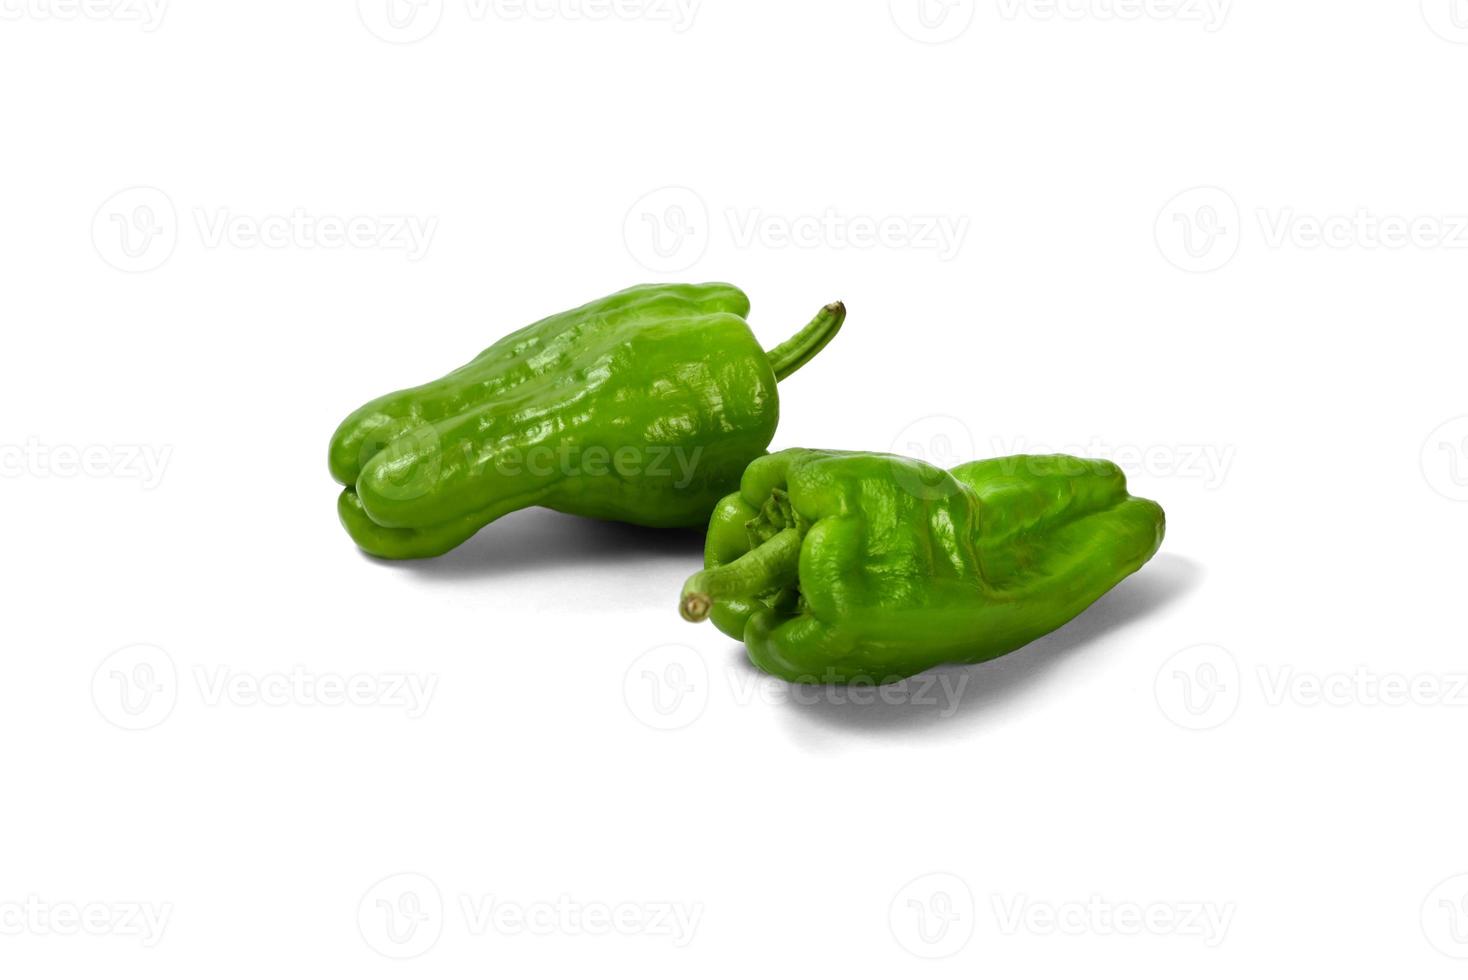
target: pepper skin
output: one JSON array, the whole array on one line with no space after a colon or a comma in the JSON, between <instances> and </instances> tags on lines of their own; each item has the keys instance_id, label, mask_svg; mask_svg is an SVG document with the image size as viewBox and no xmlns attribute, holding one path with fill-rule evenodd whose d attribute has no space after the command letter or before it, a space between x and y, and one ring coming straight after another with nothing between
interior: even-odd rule
<instances>
[{"instance_id":1,"label":"pepper skin","mask_svg":"<svg viewBox=\"0 0 1468 980\"><path fill-rule=\"evenodd\" d=\"M791 449L757 459L745 470L740 491L720 501L709 524L704 571L690 577L682 592L681 613L692 622L711 616L719 630L744 642L755 666L793 682L886 684L944 663L977 663L1011 652L1071 620L1157 552L1164 533L1164 511L1153 501L1128 496L1124 474L1113 463L1062 456L1018 456L967 463L947 472L920 461L882 454Z\"/></svg>"},{"instance_id":2,"label":"pepper skin","mask_svg":"<svg viewBox=\"0 0 1468 980\"><path fill-rule=\"evenodd\" d=\"M767 450L778 420L777 383L818 353L840 328L846 312L839 302L826 307L797 336L766 354L745 322L750 302L740 290L727 284L637 286L526 327L501 339L467 364L434 382L383 396L359 408L338 427L329 447L329 471L345 488L338 500L338 515L353 540L369 554L391 559L430 558L455 548L484 526L511 511L538 505L573 514L655 527L698 526L707 520L718 499L737 486L744 467Z\"/></svg>"}]
</instances>

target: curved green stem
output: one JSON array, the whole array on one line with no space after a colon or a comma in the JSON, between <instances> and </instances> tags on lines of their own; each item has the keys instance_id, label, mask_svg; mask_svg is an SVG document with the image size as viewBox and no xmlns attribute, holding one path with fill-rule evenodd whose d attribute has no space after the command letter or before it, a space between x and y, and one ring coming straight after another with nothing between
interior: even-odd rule
<instances>
[{"instance_id":1,"label":"curved green stem","mask_svg":"<svg viewBox=\"0 0 1468 980\"><path fill-rule=\"evenodd\" d=\"M685 584L680 603L680 612L684 619L693 622L700 622L707 618L715 600L734 597L753 597L796 582L803 534L795 528L787 528L728 564L704 570L690 577Z\"/></svg>"},{"instance_id":2,"label":"curved green stem","mask_svg":"<svg viewBox=\"0 0 1468 980\"><path fill-rule=\"evenodd\" d=\"M801 367L822 350L838 332L844 321L846 314L845 304L839 301L825 306L808 325L792 338L767 352L777 380L782 381Z\"/></svg>"}]
</instances>

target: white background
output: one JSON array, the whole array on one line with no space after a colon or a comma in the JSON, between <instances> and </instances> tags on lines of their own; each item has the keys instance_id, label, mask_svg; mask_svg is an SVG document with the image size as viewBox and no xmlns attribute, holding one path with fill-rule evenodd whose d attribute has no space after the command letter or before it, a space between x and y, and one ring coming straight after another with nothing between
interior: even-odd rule
<instances>
[{"instance_id":1,"label":"white background","mask_svg":"<svg viewBox=\"0 0 1468 980\"><path fill-rule=\"evenodd\" d=\"M0 973L17 977L712 975L1237 977L1248 973L1459 976L1468 950L1461 543L1468 517L1468 393L1464 392L1468 5L1446 1L1304 3L1077 0L743 2L404 6L333 4L0 0L0 231L6 676L0 694L7 788L0 814ZM852 311L841 337L785 385L777 446L890 449L943 460L1054 448L1115 458L1170 517L1163 553L1074 624L1008 658L903 689L891 704L807 703L746 667L741 646L675 615L679 584L698 564L700 533L651 533L534 511L506 518L450 557L411 566L365 560L337 526L325 445L339 418L370 396L441 375L511 328L639 281L732 280L753 296L753 328L771 346L836 297ZM324 704L321 686L351 682L355 703ZM354 241L321 246L349 218Z\"/></svg>"}]
</instances>

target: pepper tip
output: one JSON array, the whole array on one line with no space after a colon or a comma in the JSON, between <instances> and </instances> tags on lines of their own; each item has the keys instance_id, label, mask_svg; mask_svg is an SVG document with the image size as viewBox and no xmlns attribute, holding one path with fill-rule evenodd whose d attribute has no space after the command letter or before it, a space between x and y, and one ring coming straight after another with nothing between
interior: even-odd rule
<instances>
[{"instance_id":1,"label":"pepper tip","mask_svg":"<svg viewBox=\"0 0 1468 980\"><path fill-rule=\"evenodd\" d=\"M711 608L711 600L708 595L700 593L690 593L682 597L680 604L680 613L686 621L696 623L706 620Z\"/></svg>"}]
</instances>

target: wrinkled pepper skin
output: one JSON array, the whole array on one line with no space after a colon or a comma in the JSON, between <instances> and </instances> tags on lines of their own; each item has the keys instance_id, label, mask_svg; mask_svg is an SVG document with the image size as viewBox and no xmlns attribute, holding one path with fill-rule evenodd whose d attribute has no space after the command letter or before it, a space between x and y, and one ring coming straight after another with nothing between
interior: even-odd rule
<instances>
[{"instance_id":1,"label":"wrinkled pepper skin","mask_svg":"<svg viewBox=\"0 0 1468 980\"><path fill-rule=\"evenodd\" d=\"M765 452L779 421L777 383L817 353L841 327L845 307L832 303L800 334L766 354L745 322L750 302L735 286L717 284L639 286L540 321L499 340L467 364L438 380L371 400L341 423L331 441L328 468L344 489L338 500L338 516L354 541L369 554L391 559L427 558L448 552L501 515L530 506L653 527L700 526L720 498L736 487L746 464Z\"/></svg>"},{"instance_id":2,"label":"wrinkled pepper skin","mask_svg":"<svg viewBox=\"0 0 1468 980\"><path fill-rule=\"evenodd\" d=\"M1157 503L1128 495L1124 475L1113 463L1062 456L1018 456L967 463L947 472L922 462L891 455L792 449L759 458L744 472L740 491L720 501L709 524L704 571L688 579L680 611L693 622L709 616L720 630L746 644L750 659L760 670L803 683L888 683L945 663L977 663L1012 651L1064 625L1154 555L1164 535L1165 517Z\"/></svg>"}]
</instances>

